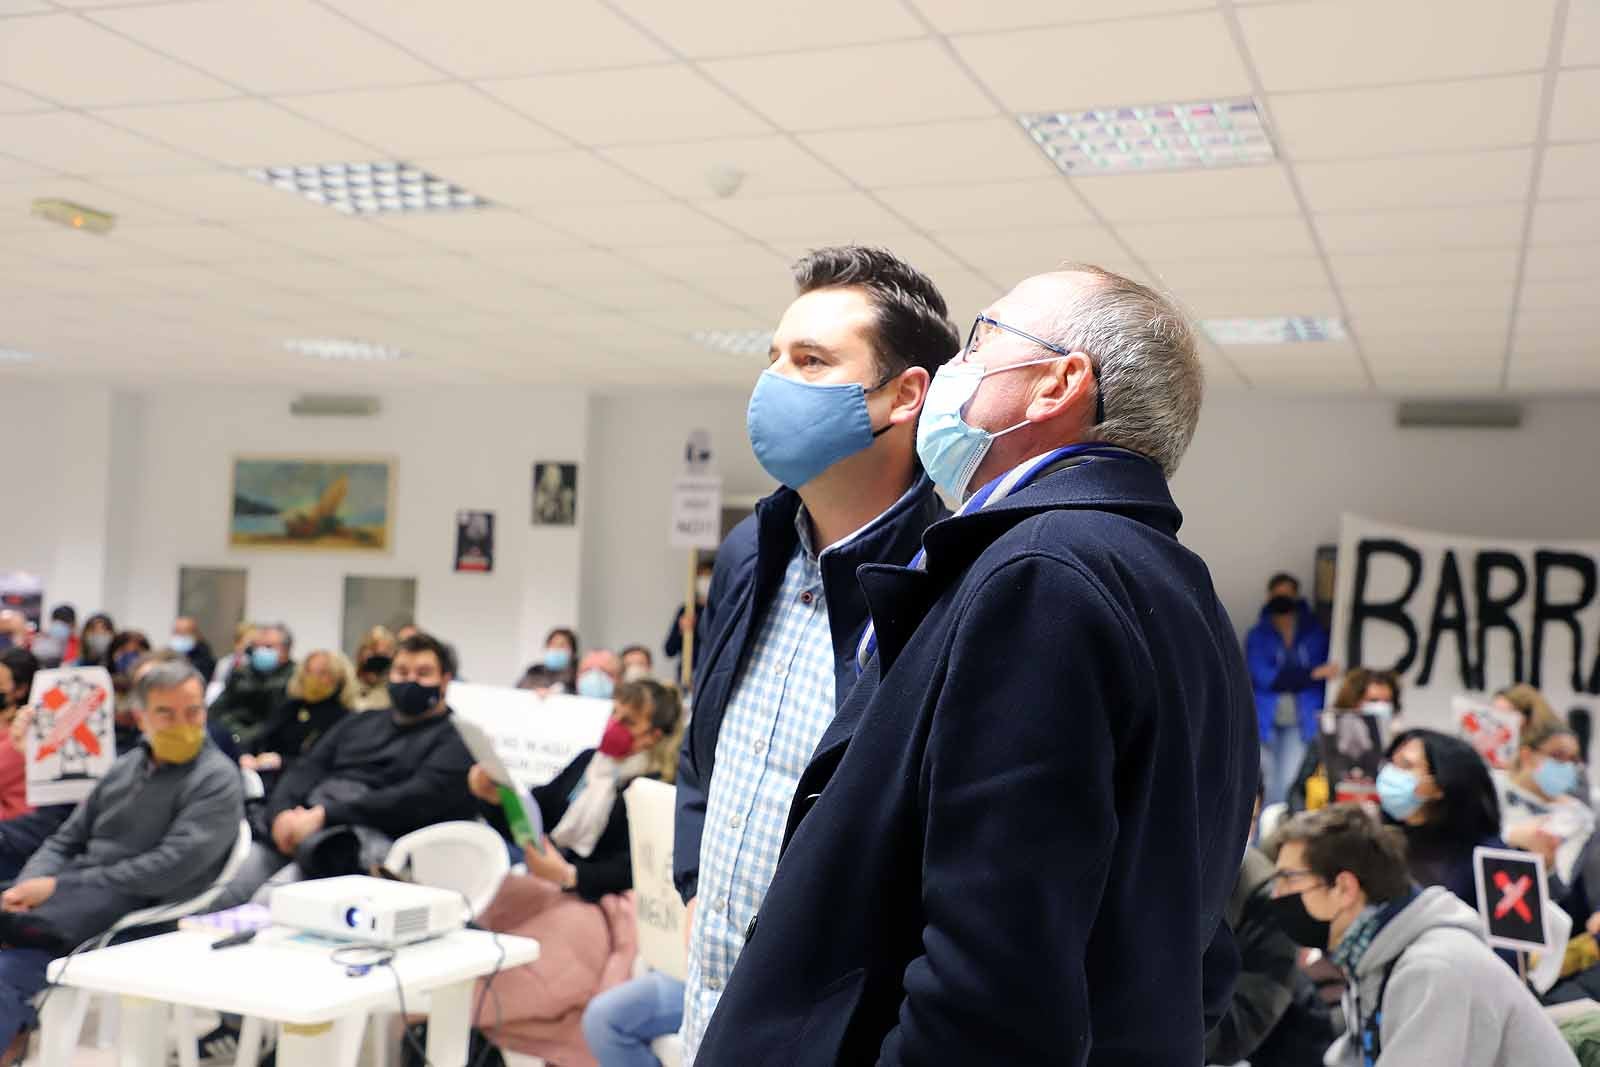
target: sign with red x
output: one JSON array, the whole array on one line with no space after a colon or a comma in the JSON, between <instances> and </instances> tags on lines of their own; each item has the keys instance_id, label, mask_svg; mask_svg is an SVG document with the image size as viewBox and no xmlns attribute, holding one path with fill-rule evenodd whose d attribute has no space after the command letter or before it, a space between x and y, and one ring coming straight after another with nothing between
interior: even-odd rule
<instances>
[{"instance_id":1,"label":"sign with red x","mask_svg":"<svg viewBox=\"0 0 1600 1067\"><path fill-rule=\"evenodd\" d=\"M1547 897L1546 878L1541 857L1531 853L1503 849L1477 848L1474 855L1479 910L1489 945L1523 951L1539 951L1546 948L1544 908Z\"/></svg>"}]
</instances>

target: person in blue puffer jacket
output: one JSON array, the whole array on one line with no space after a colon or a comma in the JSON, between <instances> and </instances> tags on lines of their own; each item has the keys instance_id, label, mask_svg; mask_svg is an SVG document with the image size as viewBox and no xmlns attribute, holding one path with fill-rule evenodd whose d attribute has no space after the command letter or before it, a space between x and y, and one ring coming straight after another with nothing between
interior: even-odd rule
<instances>
[{"instance_id":1,"label":"person in blue puffer jacket","mask_svg":"<svg viewBox=\"0 0 1600 1067\"><path fill-rule=\"evenodd\" d=\"M1268 599L1246 640L1246 657L1254 688L1262 751L1262 770L1268 804L1284 801L1308 745L1316 739L1318 715L1324 704L1325 681L1339 674L1339 666L1328 661L1329 635L1300 594L1299 580L1286 573L1277 573L1268 581Z\"/></svg>"}]
</instances>

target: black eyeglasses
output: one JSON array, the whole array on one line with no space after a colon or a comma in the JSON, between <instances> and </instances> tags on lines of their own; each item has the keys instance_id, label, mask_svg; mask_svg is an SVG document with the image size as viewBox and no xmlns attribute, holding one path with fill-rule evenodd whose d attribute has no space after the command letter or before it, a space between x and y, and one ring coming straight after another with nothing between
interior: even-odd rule
<instances>
[{"instance_id":1,"label":"black eyeglasses","mask_svg":"<svg viewBox=\"0 0 1600 1067\"><path fill-rule=\"evenodd\" d=\"M1070 356L1072 352L1052 343L980 313L976 317L959 357L964 360L970 359L976 348L997 331L1008 332L1064 357ZM1104 395L1099 382L1100 370L1097 360L1090 354L1089 358L1095 375L1096 411L1095 421L1097 425L1105 421Z\"/></svg>"}]
</instances>

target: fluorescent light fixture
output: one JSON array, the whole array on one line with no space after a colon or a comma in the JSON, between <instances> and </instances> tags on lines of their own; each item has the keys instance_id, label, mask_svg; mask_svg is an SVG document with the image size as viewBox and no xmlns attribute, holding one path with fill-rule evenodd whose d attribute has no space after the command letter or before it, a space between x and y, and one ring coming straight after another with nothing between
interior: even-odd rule
<instances>
[{"instance_id":1,"label":"fluorescent light fixture","mask_svg":"<svg viewBox=\"0 0 1600 1067\"><path fill-rule=\"evenodd\" d=\"M1335 317L1311 316L1277 316L1260 318L1228 318L1203 320L1202 327L1210 340L1220 345L1269 344L1339 341L1347 339L1342 321Z\"/></svg>"},{"instance_id":2,"label":"fluorescent light fixture","mask_svg":"<svg viewBox=\"0 0 1600 1067\"><path fill-rule=\"evenodd\" d=\"M1253 98L1244 97L1124 107L1097 108L1088 110L1027 113L1018 116L1021 125L1059 169L1070 176L1220 167L1267 162L1275 158L1275 151Z\"/></svg>"},{"instance_id":3,"label":"fluorescent light fixture","mask_svg":"<svg viewBox=\"0 0 1600 1067\"><path fill-rule=\"evenodd\" d=\"M34 353L14 349L0 348L0 363L16 363L31 362L38 358Z\"/></svg>"},{"instance_id":4,"label":"fluorescent light fixture","mask_svg":"<svg viewBox=\"0 0 1600 1067\"><path fill-rule=\"evenodd\" d=\"M707 348L734 355L746 356L753 355L767 356L771 348L773 333L769 330L705 330L695 331L690 334L690 339Z\"/></svg>"},{"instance_id":5,"label":"fluorescent light fixture","mask_svg":"<svg viewBox=\"0 0 1600 1067\"><path fill-rule=\"evenodd\" d=\"M303 355L332 361L390 361L405 358L407 354L396 348L357 340L308 338L285 340L285 349Z\"/></svg>"},{"instance_id":6,"label":"fluorescent light fixture","mask_svg":"<svg viewBox=\"0 0 1600 1067\"><path fill-rule=\"evenodd\" d=\"M370 215L386 213L422 213L471 210L490 206L488 201L403 161L379 161L257 167L245 171L250 177L350 215Z\"/></svg>"}]
</instances>

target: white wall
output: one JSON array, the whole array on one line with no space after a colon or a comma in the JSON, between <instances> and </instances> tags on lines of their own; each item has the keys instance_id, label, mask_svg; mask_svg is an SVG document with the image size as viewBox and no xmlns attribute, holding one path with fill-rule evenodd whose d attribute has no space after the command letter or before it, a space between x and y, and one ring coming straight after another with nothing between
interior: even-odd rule
<instances>
[{"instance_id":1,"label":"white wall","mask_svg":"<svg viewBox=\"0 0 1600 1067\"><path fill-rule=\"evenodd\" d=\"M579 522L587 515L586 396L578 392L515 390L414 391L383 396L383 414L365 419L294 418L288 414L288 391L222 389L163 391L129 399L128 436L138 454L127 509L113 518L129 565L110 603L118 618L161 635L175 613L180 565L247 567L247 612L252 619L282 619L295 628L298 652L339 645L344 575L414 576L418 581L417 616L423 626L458 645L466 677L504 685L514 680L549 626L572 623L578 616L581 529L531 526L531 473L534 460L579 462ZM390 553L232 551L227 544L233 457L242 454L388 456L396 461L395 536ZM488 575L454 573L455 512L470 508L496 513L495 570Z\"/></svg>"}]
</instances>

